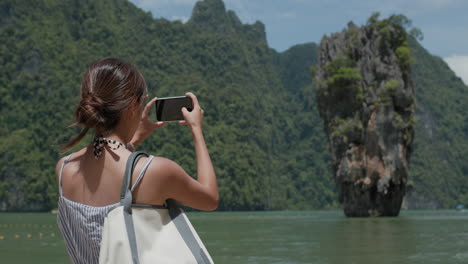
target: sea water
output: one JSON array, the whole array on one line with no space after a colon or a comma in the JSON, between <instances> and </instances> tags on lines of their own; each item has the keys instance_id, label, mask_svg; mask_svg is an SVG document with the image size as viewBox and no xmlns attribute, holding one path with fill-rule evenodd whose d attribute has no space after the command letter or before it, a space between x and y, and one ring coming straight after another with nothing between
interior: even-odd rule
<instances>
[{"instance_id":1,"label":"sea water","mask_svg":"<svg viewBox=\"0 0 468 264\"><path fill-rule=\"evenodd\" d=\"M468 212L451 210L414 211L402 211L399 217L367 218L346 218L341 211L281 211L259 212L191 212L188 215L216 263L225 264L296 264L315 263L319 264L334 263L352 264L397 263L440 263L444 264L457 263L468 263ZM58 230L55 215L43 213L0 213L0 263L71 263L67 255L61 235Z\"/></svg>"}]
</instances>

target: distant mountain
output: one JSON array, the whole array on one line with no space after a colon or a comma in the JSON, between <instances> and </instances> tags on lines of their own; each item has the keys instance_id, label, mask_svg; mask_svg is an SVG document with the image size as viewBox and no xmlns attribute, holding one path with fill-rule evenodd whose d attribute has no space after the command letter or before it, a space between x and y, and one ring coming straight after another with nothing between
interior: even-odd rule
<instances>
[{"instance_id":1,"label":"distant mountain","mask_svg":"<svg viewBox=\"0 0 468 264\"><path fill-rule=\"evenodd\" d=\"M222 0L206 0L197 3L187 24L155 18L124 0L41 0L37 1L5 0L0 3L0 147L0 210L48 210L56 206L57 194L54 169L58 158L66 153L57 153L57 146L77 133L76 128L66 128L71 122L72 113L79 100L80 80L88 64L103 57L112 56L124 58L141 69L148 83L150 96L170 96L192 91L197 94L205 112L204 134L218 175L221 198L220 210L312 209L338 206L330 166L330 161L322 124L316 109L310 67L316 63L316 44L297 45L280 54L267 46L264 25L260 22L250 25L242 24L233 11L226 11ZM416 130L416 150L413 156L410 178L414 178L414 191L409 200L411 204L449 207L460 202L466 189L460 180L468 174L464 163L467 129L466 118L461 109L466 100L466 89L441 60L431 56L415 43L420 50L415 50L415 73L419 123ZM190 136L185 127L172 124L159 130L138 148L176 160L193 176L197 170ZM74 151L91 142L89 135ZM425 91L418 97L420 88Z\"/></svg>"},{"instance_id":2,"label":"distant mountain","mask_svg":"<svg viewBox=\"0 0 468 264\"><path fill-rule=\"evenodd\" d=\"M468 101L468 88L454 73L441 58L432 55L412 38L410 44L413 59L412 68L417 105L416 112L417 117L414 147L411 163L410 177L414 182L414 190L407 197L408 207L413 208L453 208L458 204L468 205L468 183L465 179L468 175L468 120L466 108Z\"/></svg>"}]
</instances>

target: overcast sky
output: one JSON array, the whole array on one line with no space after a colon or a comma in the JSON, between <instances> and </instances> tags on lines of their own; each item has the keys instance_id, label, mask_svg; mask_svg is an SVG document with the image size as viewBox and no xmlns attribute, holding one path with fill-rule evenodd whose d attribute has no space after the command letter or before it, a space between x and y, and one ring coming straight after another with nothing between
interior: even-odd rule
<instances>
[{"instance_id":1,"label":"overcast sky","mask_svg":"<svg viewBox=\"0 0 468 264\"><path fill-rule=\"evenodd\" d=\"M359 25L364 24L369 16L376 11L380 12L382 18L394 13L405 15L413 21L413 26L420 28L424 35L423 45L430 53L442 57L459 76L468 84L468 18L468 0L322 0L224 0L227 9L235 11L243 23L253 23L258 20L265 23L268 45L278 51L283 51L294 45L309 42L319 43L323 35L342 30L350 20ZM147 11L151 11L154 17L162 17L172 20L180 20L184 22L190 17L193 7L197 0L129 0L137 6Z\"/></svg>"}]
</instances>

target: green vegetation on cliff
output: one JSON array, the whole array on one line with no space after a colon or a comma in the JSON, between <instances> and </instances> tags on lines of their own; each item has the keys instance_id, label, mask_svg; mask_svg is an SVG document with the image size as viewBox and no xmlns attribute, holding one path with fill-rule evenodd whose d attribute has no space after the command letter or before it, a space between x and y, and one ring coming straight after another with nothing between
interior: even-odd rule
<instances>
[{"instance_id":1,"label":"green vegetation on cliff","mask_svg":"<svg viewBox=\"0 0 468 264\"><path fill-rule=\"evenodd\" d=\"M327 109L327 115L330 117L336 116L340 118L353 117L355 113L360 107L364 98L363 97L363 88L360 84L362 77L359 70L350 58L343 56L338 56L326 65L325 70L330 77L325 80L320 80L316 83L317 91L317 102L322 109Z\"/></svg>"}]
</instances>

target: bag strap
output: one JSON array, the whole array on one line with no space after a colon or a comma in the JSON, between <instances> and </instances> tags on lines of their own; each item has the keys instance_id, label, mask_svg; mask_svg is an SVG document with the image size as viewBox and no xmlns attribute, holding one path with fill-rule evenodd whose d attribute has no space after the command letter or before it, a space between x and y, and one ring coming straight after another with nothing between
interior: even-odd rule
<instances>
[{"instance_id":1,"label":"bag strap","mask_svg":"<svg viewBox=\"0 0 468 264\"><path fill-rule=\"evenodd\" d=\"M146 153L142 151L136 151L138 152L133 152L129 157L127 161L126 168L123 179L122 184L120 198L122 202L123 202L127 193L127 190L130 190L133 171L138 160L144 156L149 157L150 156Z\"/></svg>"},{"instance_id":2,"label":"bag strap","mask_svg":"<svg viewBox=\"0 0 468 264\"><path fill-rule=\"evenodd\" d=\"M137 151L130 155L127 161L125 173L123 179L121 193L120 197L123 207L124 220L129 241L131 251L133 264L140 264L139 260L137 246L134 226L131 207L132 203L132 199L131 184L132 174L136 164L140 158L144 156L148 157L149 155L141 151Z\"/></svg>"},{"instance_id":3,"label":"bag strap","mask_svg":"<svg viewBox=\"0 0 468 264\"><path fill-rule=\"evenodd\" d=\"M169 198L166 202L169 212L169 214L175 226L185 243L187 245L198 264L211 264L211 262L195 237L190 227L191 226L188 221L184 215L184 211L182 209L175 200Z\"/></svg>"},{"instance_id":4,"label":"bag strap","mask_svg":"<svg viewBox=\"0 0 468 264\"><path fill-rule=\"evenodd\" d=\"M137 162L142 156L150 157L147 153L140 151L131 154L127 161L125 173L122 184L121 195L121 203L124 207L123 213L124 215L124 220L129 241L132 257L133 264L140 264L138 253L134 225L131 208L132 202L131 183L132 173ZM166 205L169 211L169 214L179 233L199 264L207 264L211 263L192 232L190 225L184 217L184 212L173 198L166 200Z\"/></svg>"}]
</instances>

